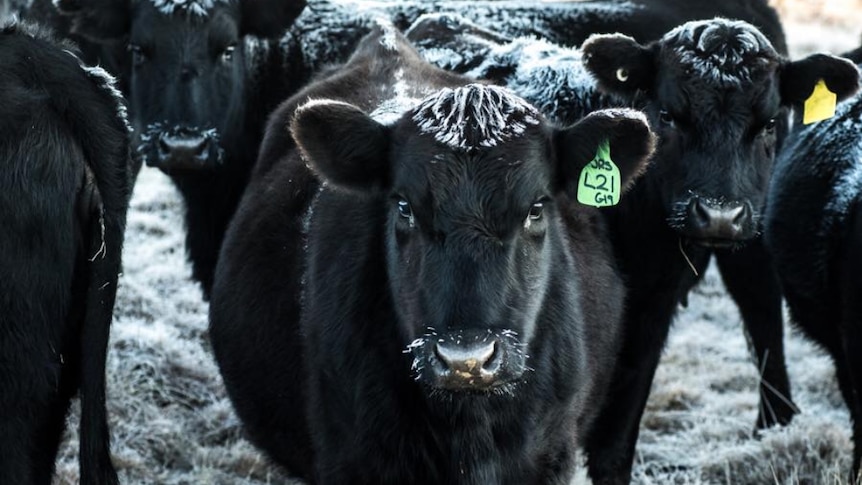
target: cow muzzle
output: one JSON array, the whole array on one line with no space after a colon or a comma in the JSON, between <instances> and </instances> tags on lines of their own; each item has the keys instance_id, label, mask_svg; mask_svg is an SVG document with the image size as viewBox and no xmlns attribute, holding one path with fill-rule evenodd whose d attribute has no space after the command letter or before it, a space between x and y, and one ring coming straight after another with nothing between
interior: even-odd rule
<instances>
[{"instance_id":1,"label":"cow muzzle","mask_svg":"<svg viewBox=\"0 0 862 485\"><path fill-rule=\"evenodd\" d=\"M702 246L714 248L725 248L735 246L756 236L757 232L752 209L749 202L724 202L698 197L692 197L686 206L681 231L689 240Z\"/></svg>"},{"instance_id":2,"label":"cow muzzle","mask_svg":"<svg viewBox=\"0 0 862 485\"><path fill-rule=\"evenodd\" d=\"M156 129L151 128L146 135L141 137L142 144L139 150L145 153L145 160L147 165L157 168L168 174L184 171L193 171L212 170L221 166L223 159L223 151L219 145L219 138L215 129L204 130L200 129L180 126L168 130Z\"/></svg>"},{"instance_id":3,"label":"cow muzzle","mask_svg":"<svg viewBox=\"0 0 862 485\"><path fill-rule=\"evenodd\" d=\"M513 382L523 374L525 357L521 351L521 345L515 337L513 332L496 332L495 331L455 331L442 336L433 335L416 341L411 345L411 351L415 354L414 369L420 372L418 377L433 387L453 391L490 391Z\"/></svg>"}]
</instances>

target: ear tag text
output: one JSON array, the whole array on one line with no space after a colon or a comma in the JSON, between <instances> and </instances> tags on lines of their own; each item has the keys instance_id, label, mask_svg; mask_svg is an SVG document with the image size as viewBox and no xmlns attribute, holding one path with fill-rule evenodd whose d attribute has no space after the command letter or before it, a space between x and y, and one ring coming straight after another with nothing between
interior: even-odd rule
<instances>
[{"instance_id":1,"label":"ear tag text","mask_svg":"<svg viewBox=\"0 0 862 485\"><path fill-rule=\"evenodd\" d=\"M582 204L595 207L604 207L616 205L619 201L621 190L620 182L621 178L619 169L611 160L608 140L604 140L599 146L596 155L593 160L584 167L581 172L577 189L577 200Z\"/></svg>"},{"instance_id":2,"label":"ear tag text","mask_svg":"<svg viewBox=\"0 0 862 485\"><path fill-rule=\"evenodd\" d=\"M837 100L837 95L828 89L823 79L820 79L815 86L811 96L805 101L804 106L803 124L807 125L828 119L835 115Z\"/></svg>"}]
</instances>

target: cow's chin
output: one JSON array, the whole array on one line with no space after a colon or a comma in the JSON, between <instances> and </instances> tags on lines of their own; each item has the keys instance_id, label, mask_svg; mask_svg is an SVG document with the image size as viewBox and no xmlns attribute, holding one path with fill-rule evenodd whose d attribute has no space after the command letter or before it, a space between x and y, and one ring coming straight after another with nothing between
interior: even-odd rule
<instances>
[{"instance_id":1,"label":"cow's chin","mask_svg":"<svg viewBox=\"0 0 862 485\"><path fill-rule=\"evenodd\" d=\"M520 381L520 375L516 378L501 379L497 378L491 379L467 374L461 375L456 372L450 372L444 375L432 377L429 381L428 386L432 393L449 393L454 397L458 395L470 395L474 396L489 395L504 395L511 394L517 386Z\"/></svg>"},{"instance_id":2,"label":"cow's chin","mask_svg":"<svg viewBox=\"0 0 862 485\"><path fill-rule=\"evenodd\" d=\"M715 250L736 250L740 249L746 245L750 239L735 240L714 238L689 238L691 237L685 239L689 244L698 246L703 248Z\"/></svg>"}]
</instances>

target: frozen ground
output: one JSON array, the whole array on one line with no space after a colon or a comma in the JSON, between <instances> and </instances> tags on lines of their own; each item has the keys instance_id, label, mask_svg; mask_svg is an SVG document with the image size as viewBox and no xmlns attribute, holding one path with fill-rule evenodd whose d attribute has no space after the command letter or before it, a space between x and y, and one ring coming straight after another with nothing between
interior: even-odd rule
<instances>
[{"instance_id":1,"label":"frozen ground","mask_svg":"<svg viewBox=\"0 0 862 485\"><path fill-rule=\"evenodd\" d=\"M207 309L196 286L189 279L190 271L184 256L180 199L166 177L146 167L138 180L129 217L124 262L108 361L108 402L113 440L114 459L124 484L293 484L246 442L225 394L207 343ZM748 355L738 313L726 295L717 273L712 268L701 286L693 294L688 308L681 310L656 377L638 443L634 482L644 484L838 484L849 466L850 446L849 418L838 392L830 360L789 328L786 343L794 398L803 411L788 428L766 431L758 440L750 433L756 416L758 374ZM820 47L839 52L855 46L862 31L862 8L857 0L829 0L847 5L848 10L816 18L803 12L788 16L788 34L795 55ZM57 484L77 483L77 413L70 417L71 428L59 460ZM785 0L782 7L821 7L827 2Z\"/></svg>"}]
</instances>

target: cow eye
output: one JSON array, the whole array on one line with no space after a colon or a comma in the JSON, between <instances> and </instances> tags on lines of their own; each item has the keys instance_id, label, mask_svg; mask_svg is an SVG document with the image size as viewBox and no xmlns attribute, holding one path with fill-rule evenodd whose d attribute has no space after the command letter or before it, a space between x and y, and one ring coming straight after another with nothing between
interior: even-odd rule
<instances>
[{"instance_id":1,"label":"cow eye","mask_svg":"<svg viewBox=\"0 0 862 485\"><path fill-rule=\"evenodd\" d=\"M661 110L659 114L659 118L661 123L664 125L669 126L673 126L674 124L674 119L672 115L666 110Z\"/></svg>"},{"instance_id":2,"label":"cow eye","mask_svg":"<svg viewBox=\"0 0 862 485\"><path fill-rule=\"evenodd\" d=\"M402 199L397 199L397 208L399 216L407 222L408 222L411 227L413 226L415 221L411 206L406 200Z\"/></svg>"},{"instance_id":3,"label":"cow eye","mask_svg":"<svg viewBox=\"0 0 862 485\"><path fill-rule=\"evenodd\" d=\"M539 221L543 216L544 206L544 202L535 202L531 207L528 216L529 219L533 221Z\"/></svg>"},{"instance_id":4,"label":"cow eye","mask_svg":"<svg viewBox=\"0 0 862 485\"><path fill-rule=\"evenodd\" d=\"M222 53L221 56L221 61L224 63L228 63L232 60L235 50L236 46L235 45L231 45L227 47L226 47Z\"/></svg>"},{"instance_id":5,"label":"cow eye","mask_svg":"<svg viewBox=\"0 0 862 485\"><path fill-rule=\"evenodd\" d=\"M142 64L146 61L146 56L141 46L133 44L130 44L128 48L132 55L132 61L134 66L138 66Z\"/></svg>"}]
</instances>

